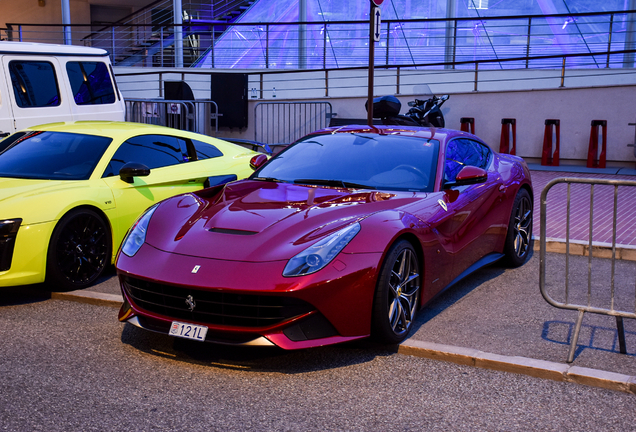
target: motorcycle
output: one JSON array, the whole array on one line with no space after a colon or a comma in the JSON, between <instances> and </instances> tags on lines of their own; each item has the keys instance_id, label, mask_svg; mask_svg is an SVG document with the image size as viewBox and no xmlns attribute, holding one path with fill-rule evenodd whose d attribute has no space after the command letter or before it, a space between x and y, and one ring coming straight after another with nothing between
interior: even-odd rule
<instances>
[{"instance_id":1,"label":"motorcycle","mask_svg":"<svg viewBox=\"0 0 636 432\"><path fill-rule=\"evenodd\" d=\"M445 124L444 118L440 107L449 97L449 95L444 95L440 97L434 95L430 98L425 100L414 99L416 100L408 102L410 108L406 114L400 116L401 103L395 96L384 96L373 99L373 118L381 118L382 124L388 125L418 126L444 128ZM366 102L365 109L368 109Z\"/></svg>"}]
</instances>

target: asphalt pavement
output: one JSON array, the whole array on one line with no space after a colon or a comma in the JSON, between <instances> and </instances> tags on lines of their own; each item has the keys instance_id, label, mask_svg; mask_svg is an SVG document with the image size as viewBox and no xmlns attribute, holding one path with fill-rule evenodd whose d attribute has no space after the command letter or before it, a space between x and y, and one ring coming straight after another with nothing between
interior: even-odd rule
<instances>
[{"instance_id":1,"label":"asphalt pavement","mask_svg":"<svg viewBox=\"0 0 636 432\"><path fill-rule=\"evenodd\" d=\"M116 321L116 308L50 299L41 291L18 288L4 291L0 301L0 430L13 431L415 431L430 430L459 431L500 431L523 430L558 431L632 431L636 420L636 398L627 393L409 356L363 341L308 350L286 351L271 347L236 348L190 341L149 332Z\"/></svg>"}]
</instances>

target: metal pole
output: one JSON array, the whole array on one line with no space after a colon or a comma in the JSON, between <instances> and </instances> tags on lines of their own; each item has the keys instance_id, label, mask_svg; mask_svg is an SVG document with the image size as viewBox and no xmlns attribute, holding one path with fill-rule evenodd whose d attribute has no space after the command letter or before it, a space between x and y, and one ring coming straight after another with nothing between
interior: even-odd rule
<instances>
[{"instance_id":1,"label":"metal pole","mask_svg":"<svg viewBox=\"0 0 636 432\"><path fill-rule=\"evenodd\" d=\"M265 51L265 68L269 68L269 24L267 24L266 27L266 38ZM261 73L261 77L262 79L262 75ZM261 97L262 99L262 94Z\"/></svg>"},{"instance_id":2,"label":"metal pole","mask_svg":"<svg viewBox=\"0 0 636 432\"><path fill-rule=\"evenodd\" d=\"M560 87L564 87L564 80L566 64L566 57L563 57L562 64L561 76L561 80Z\"/></svg>"},{"instance_id":3,"label":"metal pole","mask_svg":"<svg viewBox=\"0 0 636 432\"><path fill-rule=\"evenodd\" d=\"M368 89L367 112L367 121L369 126L373 126L373 99L374 77L374 47L375 43L373 37L373 19L374 5L370 0L369 5L369 53L368 84Z\"/></svg>"},{"instance_id":4,"label":"metal pole","mask_svg":"<svg viewBox=\"0 0 636 432\"><path fill-rule=\"evenodd\" d=\"M606 68L610 68L610 56L612 40L613 26L614 18L614 14L612 14L610 18L609 28L608 45L608 51L606 63Z\"/></svg>"},{"instance_id":5,"label":"metal pole","mask_svg":"<svg viewBox=\"0 0 636 432\"><path fill-rule=\"evenodd\" d=\"M530 51L531 39L532 19L530 16L528 19L527 41L526 52L526 70L529 66L529 61Z\"/></svg>"},{"instance_id":6,"label":"metal pole","mask_svg":"<svg viewBox=\"0 0 636 432\"><path fill-rule=\"evenodd\" d=\"M445 54L444 63L449 63L444 66L445 69L449 69L453 67L451 63L455 60L453 58L455 30L456 23L454 19L456 16L456 0L447 0L446 5L446 14L445 43Z\"/></svg>"},{"instance_id":7,"label":"metal pole","mask_svg":"<svg viewBox=\"0 0 636 432\"><path fill-rule=\"evenodd\" d=\"M173 0L173 12L174 34L174 43L175 63L175 67L183 67L183 32L182 23L183 25L182 17L183 9L181 0Z\"/></svg>"},{"instance_id":8,"label":"metal pole","mask_svg":"<svg viewBox=\"0 0 636 432\"><path fill-rule=\"evenodd\" d=\"M299 24L298 45L298 69L307 69L306 44L306 32L307 34L306 24ZM299 0L299 21L303 22L307 20L307 0Z\"/></svg>"},{"instance_id":9,"label":"metal pole","mask_svg":"<svg viewBox=\"0 0 636 432\"><path fill-rule=\"evenodd\" d=\"M326 61L327 41L327 25L326 22L323 28L323 69L326 69Z\"/></svg>"},{"instance_id":10,"label":"metal pole","mask_svg":"<svg viewBox=\"0 0 636 432\"><path fill-rule=\"evenodd\" d=\"M69 0L62 0L61 4L62 10L62 23L65 25L63 29L64 37L63 37L65 45L72 45L71 27L67 25L71 25L70 4Z\"/></svg>"},{"instance_id":11,"label":"metal pole","mask_svg":"<svg viewBox=\"0 0 636 432\"><path fill-rule=\"evenodd\" d=\"M627 24L624 47L625 50L629 50L633 49L636 45L636 14L629 14L626 16ZM632 68L634 65L634 59L635 61L634 53L625 53L623 59L623 68ZM633 11L636 7L636 0L629 0L629 4L628 9Z\"/></svg>"}]
</instances>

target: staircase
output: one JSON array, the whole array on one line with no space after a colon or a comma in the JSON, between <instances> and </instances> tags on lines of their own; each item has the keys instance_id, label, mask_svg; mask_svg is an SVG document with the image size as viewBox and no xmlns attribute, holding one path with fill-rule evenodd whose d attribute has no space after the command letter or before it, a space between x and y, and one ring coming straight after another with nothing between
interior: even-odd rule
<instances>
[{"instance_id":1,"label":"staircase","mask_svg":"<svg viewBox=\"0 0 636 432\"><path fill-rule=\"evenodd\" d=\"M84 39L84 45L106 49L110 53L113 64L117 66L158 66L169 67L175 65L174 43L173 0L158 0L115 23L105 25ZM183 0L182 26L183 48L183 64L187 67L195 63L226 30L229 24L235 21L258 0L216 0L211 3L204 0Z\"/></svg>"}]
</instances>

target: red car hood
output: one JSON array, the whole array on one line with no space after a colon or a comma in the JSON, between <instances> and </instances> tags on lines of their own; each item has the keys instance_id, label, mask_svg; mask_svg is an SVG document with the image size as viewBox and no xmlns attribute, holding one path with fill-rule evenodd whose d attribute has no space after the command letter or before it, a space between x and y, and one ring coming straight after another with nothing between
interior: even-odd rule
<instances>
[{"instance_id":1,"label":"red car hood","mask_svg":"<svg viewBox=\"0 0 636 432\"><path fill-rule=\"evenodd\" d=\"M200 193L180 195L164 201L155 212L149 224L146 242L156 248L169 252L198 257L241 261L259 262L289 259L319 239L357 220L361 220L374 213L407 205L422 198L423 193L374 191L321 187L247 180L233 183L215 193L205 190Z\"/></svg>"}]
</instances>

